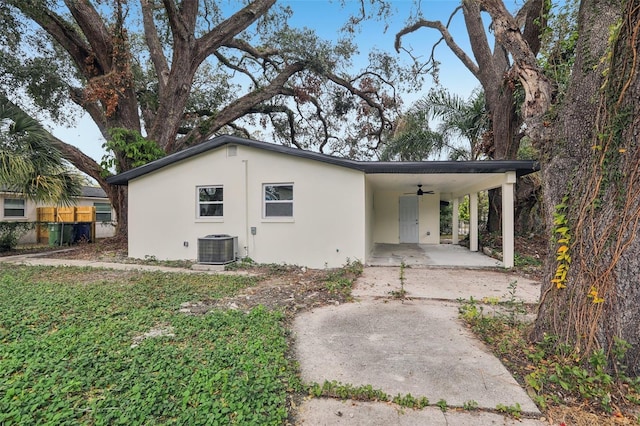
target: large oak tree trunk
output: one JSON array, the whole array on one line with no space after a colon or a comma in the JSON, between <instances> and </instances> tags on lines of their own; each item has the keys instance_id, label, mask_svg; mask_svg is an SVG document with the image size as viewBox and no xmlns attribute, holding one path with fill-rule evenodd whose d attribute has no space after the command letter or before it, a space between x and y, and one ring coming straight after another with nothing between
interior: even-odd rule
<instances>
[{"instance_id":1,"label":"large oak tree trunk","mask_svg":"<svg viewBox=\"0 0 640 426\"><path fill-rule=\"evenodd\" d=\"M116 237L126 239L128 236L128 187L124 186L117 186L111 185L106 188L107 193L116 213L117 224L116 227Z\"/></svg>"},{"instance_id":2,"label":"large oak tree trunk","mask_svg":"<svg viewBox=\"0 0 640 426\"><path fill-rule=\"evenodd\" d=\"M576 60L568 92L554 124L555 142L548 144L543 170L544 194L547 222L552 225L555 213L565 214L548 230L555 238L546 266L540 307L532 338L540 340L547 334L558 336L560 343L572 345L578 354L589 354L593 349L603 348L608 354L614 368L612 352L618 338L632 344L626 356L626 364L635 375L640 373L640 241L637 234L640 221L640 148L637 143L640 132L640 81L638 77L640 40L640 0L582 0L579 14L579 37ZM567 246L570 260L566 277L558 273L558 255L565 250ZM569 242L558 241L562 227L568 228ZM618 28L619 34L611 31Z\"/></svg>"},{"instance_id":3,"label":"large oak tree trunk","mask_svg":"<svg viewBox=\"0 0 640 426\"><path fill-rule=\"evenodd\" d=\"M488 108L491 113L491 117L493 140L493 145L489 149L488 153L492 159L499 160L512 160L517 158L517 154L520 138L518 137L519 127L521 122L517 114L513 90L506 78L499 87L490 89L486 94ZM487 231L492 233L501 231L502 210L502 200L501 189L497 188L489 191L488 194L489 208L487 220ZM520 201L516 199L516 204Z\"/></svg>"},{"instance_id":4,"label":"large oak tree trunk","mask_svg":"<svg viewBox=\"0 0 640 426\"><path fill-rule=\"evenodd\" d=\"M544 219L542 211L542 187L541 178L539 173L534 173L518 179L515 197L515 226L516 232L526 237L530 237L533 235L544 235L546 229L544 225Z\"/></svg>"}]
</instances>

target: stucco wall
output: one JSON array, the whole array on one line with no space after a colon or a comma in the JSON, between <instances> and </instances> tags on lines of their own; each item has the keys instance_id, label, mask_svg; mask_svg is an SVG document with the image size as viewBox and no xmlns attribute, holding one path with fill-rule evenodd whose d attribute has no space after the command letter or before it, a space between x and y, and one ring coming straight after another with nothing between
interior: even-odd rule
<instances>
[{"instance_id":1,"label":"stucco wall","mask_svg":"<svg viewBox=\"0 0 640 426\"><path fill-rule=\"evenodd\" d=\"M380 243L399 244L399 197L405 194L398 191L375 191L374 196L374 225L373 242ZM420 196L418 204L419 212L419 243L424 244L438 244L440 240L439 231L439 219L440 215L439 206L439 194L436 194Z\"/></svg>"},{"instance_id":2,"label":"stucco wall","mask_svg":"<svg viewBox=\"0 0 640 426\"><path fill-rule=\"evenodd\" d=\"M439 193L434 194L419 196L419 244L439 244L440 240L440 210Z\"/></svg>"},{"instance_id":3,"label":"stucco wall","mask_svg":"<svg viewBox=\"0 0 640 426\"><path fill-rule=\"evenodd\" d=\"M399 204L398 199L400 192L380 191L375 191L373 196L374 198L374 230L373 237L374 243L386 243L397 244L399 241Z\"/></svg>"},{"instance_id":4,"label":"stucco wall","mask_svg":"<svg viewBox=\"0 0 640 426\"><path fill-rule=\"evenodd\" d=\"M213 234L226 234L238 237L239 257L248 256L259 263L287 263L319 268L341 266L349 259L365 260L364 174L360 172L319 162L238 145L234 155L224 146L166 167L133 180L129 182L129 257L141 258L152 255L160 259L196 259L198 238ZM264 218L262 185L279 183L293 184L293 218ZM222 185L224 191L223 218L197 219L197 186ZM253 226L256 231L255 235L250 234Z\"/></svg>"}]
</instances>

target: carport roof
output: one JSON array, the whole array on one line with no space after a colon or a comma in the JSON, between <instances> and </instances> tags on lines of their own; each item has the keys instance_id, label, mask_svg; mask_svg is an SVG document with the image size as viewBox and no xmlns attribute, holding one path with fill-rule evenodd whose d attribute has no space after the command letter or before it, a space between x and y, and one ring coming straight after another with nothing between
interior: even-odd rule
<instances>
[{"instance_id":1,"label":"carport roof","mask_svg":"<svg viewBox=\"0 0 640 426\"><path fill-rule=\"evenodd\" d=\"M111 177L107 179L108 183L118 185L127 185L129 181L167 166L225 145L241 145L318 161L361 171L367 174L445 174L502 173L513 171L518 176L523 176L539 170L538 161L526 160L459 161L388 162L370 161L357 161L289 147L227 135L219 136L197 145L128 171Z\"/></svg>"}]
</instances>

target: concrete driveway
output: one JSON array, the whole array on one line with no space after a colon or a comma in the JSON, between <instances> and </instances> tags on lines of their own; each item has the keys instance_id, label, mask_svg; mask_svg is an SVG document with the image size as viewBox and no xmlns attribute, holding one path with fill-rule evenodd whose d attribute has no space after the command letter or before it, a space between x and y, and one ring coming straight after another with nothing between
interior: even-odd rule
<instances>
[{"instance_id":1,"label":"concrete driveway","mask_svg":"<svg viewBox=\"0 0 640 426\"><path fill-rule=\"evenodd\" d=\"M306 425L452 425L543 424L532 417L520 423L492 412L499 403L505 406L520 405L522 412L531 417L540 415L537 407L504 367L458 318L458 298L509 298L509 284L516 281L516 297L528 303L535 303L539 293L539 284L510 273L485 270L405 268L405 288L408 297L402 300L396 299L390 293L399 289L400 268L390 267L367 267L352 292L357 299L354 303L320 308L297 316L294 326L297 357L300 363L303 380L322 384L326 379L356 386L368 385L394 396L398 394L427 397L432 405L442 400L449 407L461 407L466 403L475 402L481 410L470 412L458 409L441 410L433 406L423 410L404 409L387 403L367 403L319 398L306 401L300 408L298 423Z\"/></svg>"}]
</instances>

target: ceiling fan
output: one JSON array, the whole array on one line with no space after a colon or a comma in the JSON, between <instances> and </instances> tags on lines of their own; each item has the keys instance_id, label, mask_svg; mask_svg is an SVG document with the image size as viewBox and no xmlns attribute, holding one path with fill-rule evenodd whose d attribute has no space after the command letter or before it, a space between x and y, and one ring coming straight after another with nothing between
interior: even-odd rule
<instances>
[{"instance_id":1,"label":"ceiling fan","mask_svg":"<svg viewBox=\"0 0 640 426\"><path fill-rule=\"evenodd\" d=\"M415 192L415 195L420 196L424 195L425 194L434 194L434 191L431 190L425 191L422 190L422 184L418 184L417 186L418 188L416 192ZM413 192L409 192L411 193L404 193L407 194L414 194Z\"/></svg>"}]
</instances>

